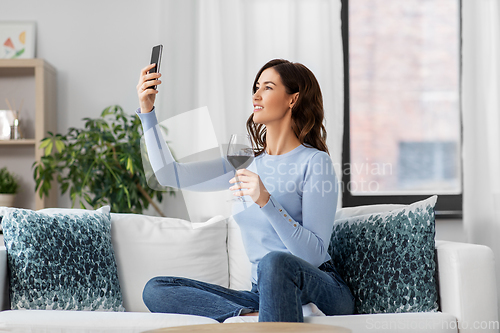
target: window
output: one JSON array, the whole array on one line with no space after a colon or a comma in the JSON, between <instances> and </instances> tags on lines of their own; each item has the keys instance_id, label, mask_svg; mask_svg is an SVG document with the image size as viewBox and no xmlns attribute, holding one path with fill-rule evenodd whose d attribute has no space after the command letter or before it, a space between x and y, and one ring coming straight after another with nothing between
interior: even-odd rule
<instances>
[{"instance_id":1,"label":"window","mask_svg":"<svg viewBox=\"0 0 500 333\"><path fill-rule=\"evenodd\" d=\"M435 194L440 195L435 209L438 217L461 217L462 197L460 83L460 13L461 5L459 0L342 0L342 24L344 48L345 92L345 121L343 159L343 206L383 203L410 203Z\"/></svg>"}]
</instances>

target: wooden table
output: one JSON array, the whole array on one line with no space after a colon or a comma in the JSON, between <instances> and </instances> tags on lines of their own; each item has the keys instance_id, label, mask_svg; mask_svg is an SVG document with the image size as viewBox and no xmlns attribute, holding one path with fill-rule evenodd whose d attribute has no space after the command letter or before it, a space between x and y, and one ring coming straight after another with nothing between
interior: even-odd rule
<instances>
[{"instance_id":1,"label":"wooden table","mask_svg":"<svg viewBox=\"0 0 500 333\"><path fill-rule=\"evenodd\" d=\"M195 325L172 327L154 330L145 332L146 333L184 333L188 332L193 333L218 333L222 332L233 333L350 333L351 330L337 326L301 323L271 322L260 322L256 323L230 323Z\"/></svg>"}]
</instances>

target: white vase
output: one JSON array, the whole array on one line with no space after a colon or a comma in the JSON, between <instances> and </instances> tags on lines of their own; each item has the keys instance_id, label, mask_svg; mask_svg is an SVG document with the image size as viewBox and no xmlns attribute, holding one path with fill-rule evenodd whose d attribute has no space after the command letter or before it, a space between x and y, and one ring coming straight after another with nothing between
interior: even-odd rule
<instances>
[{"instance_id":1,"label":"white vase","mask_svg":"<svg viewBox=\"0 0 500 333\"><path fill-rule=\"evenodd\" d=\"M9 207L15 207L13 206L14 204L15 194L0 194L0 207L4 206Z\"/></svg>"}]
</instances>

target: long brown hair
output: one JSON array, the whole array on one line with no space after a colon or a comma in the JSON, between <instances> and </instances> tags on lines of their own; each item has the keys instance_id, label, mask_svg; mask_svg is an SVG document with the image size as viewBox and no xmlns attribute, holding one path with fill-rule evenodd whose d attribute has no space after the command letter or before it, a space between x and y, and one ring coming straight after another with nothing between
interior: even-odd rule
<instances>
[{"instance_id":1,"label":"long brown hair","mask_svg":"<svg viewBox=\"0 0 500 333\"><path fill-rule=\"evenodd\" d=\"M328 153L326 142L327 133L323 124L324 116L323 101L320 87L313 73L305 66L299 63L293 63L289 61L281 59L274 59L265 64L258 72L254 81L253 88L253 94L257 91L257 83L263 71L272 67L279 74L288 94L299 93L298 98L291 111L292 129L302 145L308 145ZM254 123L252 114L247 120L246 127L253 141L256 157L265 151L267 145L266 140L266 130L265 125Z\"/></svg>"}]
</instances>

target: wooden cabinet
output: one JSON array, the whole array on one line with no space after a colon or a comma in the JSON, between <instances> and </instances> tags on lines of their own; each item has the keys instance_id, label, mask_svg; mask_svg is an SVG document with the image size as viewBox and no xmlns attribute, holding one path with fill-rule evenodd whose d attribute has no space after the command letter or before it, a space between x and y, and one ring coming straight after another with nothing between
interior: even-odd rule
<instances>
[{"instance_id":1,"label":"wooden cabinet","mask_svg":"<svg viewBox=\"0 0 500 333\"><path fill-rule=\"evenodd\" d=\"M34 161L39 161L44 151L39 149L40 141L46 136L48 131L57 132L57 77L55 68L43 59L0 59L0 109L8 109L6 99L11 102L13 108L20 108L19 113L20 123L24 138L20 140L0 140L0 167L7 166L9 170L17 174L21 181L21 189L16 197L15 206L23 208L36 209L51 207L57 207L57 201L58 195L57 184L53 184L50 195L41 199L35 191L35 184L32 165Z\"/></svg>"}]
</instances>

